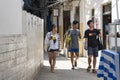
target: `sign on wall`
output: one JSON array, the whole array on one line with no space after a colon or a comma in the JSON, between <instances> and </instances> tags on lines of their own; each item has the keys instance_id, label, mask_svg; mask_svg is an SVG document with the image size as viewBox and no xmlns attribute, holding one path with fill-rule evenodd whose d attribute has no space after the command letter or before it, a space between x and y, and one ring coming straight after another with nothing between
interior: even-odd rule
<instances>
[{"instance_id":1,"label":"sign on wall","mask_svg":"<svg viewBox=\"0 0 120 80\"><path fill-rule=\"evenodd\" d=\"M53 12L53 16L59 16L59 10L58 9L54 9Z\"/></svg>"}]
</instances>

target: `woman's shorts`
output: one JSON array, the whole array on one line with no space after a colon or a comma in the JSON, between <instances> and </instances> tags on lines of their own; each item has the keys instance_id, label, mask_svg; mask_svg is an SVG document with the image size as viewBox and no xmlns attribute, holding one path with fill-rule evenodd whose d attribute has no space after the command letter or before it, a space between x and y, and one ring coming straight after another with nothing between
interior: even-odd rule
<instances>
[{"instance_id":1,"label":"woman's shorts","mask_svg":"<svg viewBox=\"0 0 120 80\"><path fill-rule=\"evenodd\" d=\"M59 49L50 49L49 52L59 51Z\"/></svg>"}]
</instances>

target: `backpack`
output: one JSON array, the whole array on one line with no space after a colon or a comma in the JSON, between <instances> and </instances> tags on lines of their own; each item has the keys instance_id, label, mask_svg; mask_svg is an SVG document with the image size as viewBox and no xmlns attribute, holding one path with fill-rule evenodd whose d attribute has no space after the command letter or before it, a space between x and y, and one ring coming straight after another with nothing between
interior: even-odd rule
<instances>
[{"instance_id":1,"label":"backpack","mask_svg":"<svg viewBox=\"0 0 120 80\"><path fill-rule=\"evenodd\" d=\"M103 50L104 48L103 47L103 43L101 37L102 36L97 35L98 38L97 39L98 50Z\"/></svg>"},{"instance_id":2,"label":"backpack","mask_svg":"<svg viewBox=\"0 0 120 80\"><path fill-rule=\"evenodd\" d=\"M70 46L71 38L71 31L69 30L67 35L66 36L66 47L69 47Z\"/></svg>"}]
</instances>

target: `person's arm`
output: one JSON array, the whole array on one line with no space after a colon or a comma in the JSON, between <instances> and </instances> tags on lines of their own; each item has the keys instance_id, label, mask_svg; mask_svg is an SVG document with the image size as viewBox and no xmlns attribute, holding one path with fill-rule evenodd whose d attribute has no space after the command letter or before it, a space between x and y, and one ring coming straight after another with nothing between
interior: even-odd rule
<instances>
[{"instance_id":1,"label":"person's arm","mask_svg":"<svg viewBox=\"0 0 120 80\"><path fill-rule=\"evenodd\" d=\"M79 31L79 39L81 39L81 33Z\"/></svg>"},{"instance_id":2,"label":"person's arm","mask_svg":"<svg viewBox=\"0 0 120 80\"><path fill-rule=\"evenodd\" d=\"M84 45L84 49L87 50L88 44L88 38L87 31L85 31L84 35L85 41Z\"/></svg>"},{"instance_id":3,"label":"person's arm","mask_svg":"<svg viewBox=\"0 0 120 80\"><path fill-rule=\"evenodd\" d=\"M68 34L69 30L68 29L65 33L63 38L65 42L66 37Z\"/></svg>"}]
</instances>

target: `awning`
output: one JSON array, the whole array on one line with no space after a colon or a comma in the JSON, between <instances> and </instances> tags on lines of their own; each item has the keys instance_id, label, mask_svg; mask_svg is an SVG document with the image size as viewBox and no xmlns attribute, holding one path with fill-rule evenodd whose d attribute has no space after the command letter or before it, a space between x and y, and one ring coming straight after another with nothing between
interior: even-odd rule
<instances>
[{"instance_id":1,"label":"awning","mask_svg":"<svg viewBox=\"0 0 120 80\"><path fill-rule=\"evenodd\" d=\"M62 2L56 2L50 5L48 5L48 8L52 7L61 3Z\"/></svg>"},{"instance_id":2,"label":"awning","mask_svg":"<svg viewBox=\"0 0 120 80\"><path fill-rule=\"evenodd\" d=\"M48 5L48 8L55 6L59 4L61 4L69 0L60 0L50 5Z\"/></svg>"}]
</instances>

